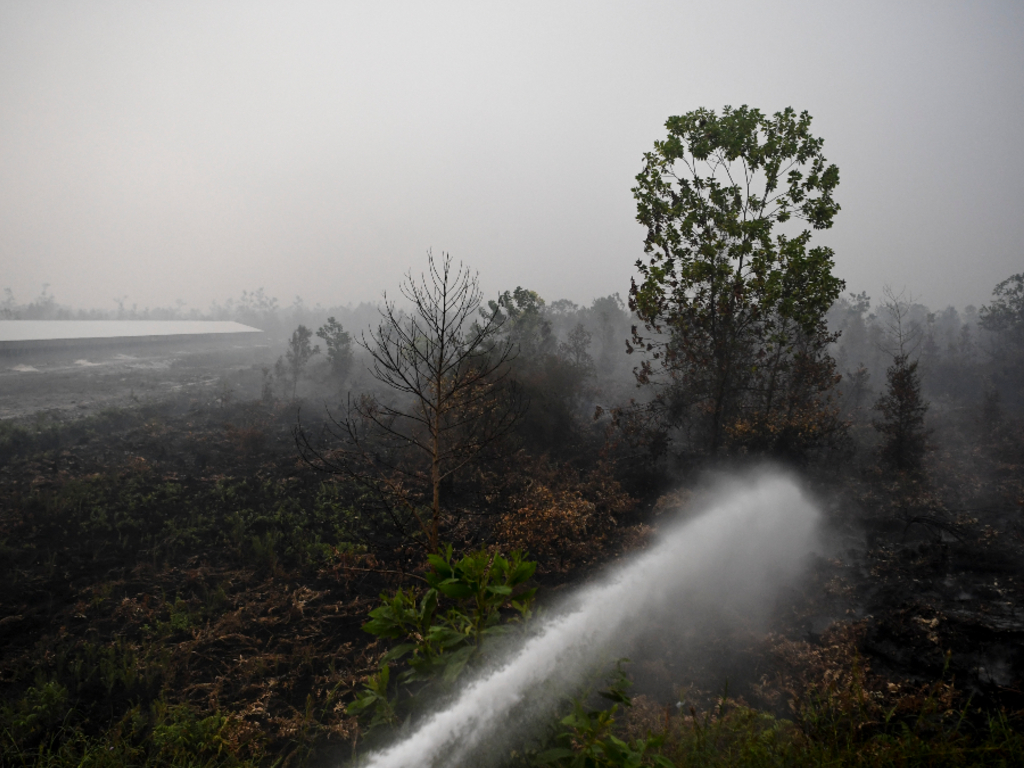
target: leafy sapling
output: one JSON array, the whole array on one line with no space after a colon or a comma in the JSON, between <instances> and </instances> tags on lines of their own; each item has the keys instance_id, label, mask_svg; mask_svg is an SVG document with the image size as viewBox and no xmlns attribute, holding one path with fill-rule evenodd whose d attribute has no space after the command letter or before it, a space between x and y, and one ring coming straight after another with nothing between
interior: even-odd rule
<instances>
[{"instance_id":1,"label":"leafy sapling","mask_svg":"<svg viewBox=\"0 0 1024 768\"><path fill-rule=\"evenodd\" d=\"M525 559L521 552L513 552L508 557L482 550L454 559L451 546L447 545L440 553L427 557L432 570L424 577L428 588L421 591L400 589L393 594L381 594L381 605L373 610L363 629L379 637L398 641L382 659L380 670L372 675L348 710L352 715L371 711L370 727L397 722L399 710L408 710L423 689L449 686L483 655L486 641L506 634L514 628L515 622L529 619L536 589L524 587L535 571L537 563ZM510 609L513 613L511 620L504 620Z\"/></svg>"},{"instance_id":2,"label":"leafy sapling","mask_svg":"<svg viewBox=\"0 0 1024 768\"><path fill-rule=\"evenodd\" d=\"M537 754L532 761L532 765L571 768L640 768L646 766L673 768L673 763L663 756L650 754L651 750L657 749L663 741L660 737L624 740L615 734L616 715L620 706L631 707L633 702L627 693L630 683L622 668L624 659L619 662L607 689L600 691L599 696L613 703L604 708L590 708L582 698L574 699L572 712L559 720L553 746Z\"/></svg>"}]
</instances>

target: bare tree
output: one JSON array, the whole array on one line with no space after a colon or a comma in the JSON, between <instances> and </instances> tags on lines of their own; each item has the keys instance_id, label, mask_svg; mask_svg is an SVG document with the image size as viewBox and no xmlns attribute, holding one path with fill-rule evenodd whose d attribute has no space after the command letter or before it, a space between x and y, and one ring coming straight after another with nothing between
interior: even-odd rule
<instances>
[{"instance_id":1,"label":"bare tree","mask_svg":"<svg viewBox=\"0 0 1024 768\"><path fill-rule=\"evenodd\" d=\"M904 290L897 293L889 286L884 286L883 291L884 300L881 307L886 316L884 320L885 338L881 345L882 351L894 358L900 357L909 358L915 354L923 339L923 330L920 323L911 320L911 310L915 303L915 297Z\"/></svg>"},{"instance_id":2,"label":"bare tree","mask_svg":"<svg viewBox=\"0 0 1024 768\"><path fill-rule=\"evenodd\" d=\"M399 290L412 306L407 314L385 295L380 324L358 343L370 355L372 375L394 393L394 401L367 395L350 401L346 418L332 420L328 431L334 446L316 445L299 427L298 438L304 458L316 467L351 476L370 488L385 505L389 515L401 533L408 534L398 507L410 512L430 551L438 550L443 511L442 485L475 460L490 445L508 433L523 410L508 375L508 362L515 356L516 345L500 336L501 316L484 316L484 322L475 321L483 299L476 275L444 253L439 261L428 251L428 270L417 277L409 272ZM425 499L429 495L429 516L425 515Z\"/></svg>"}]
</instances>

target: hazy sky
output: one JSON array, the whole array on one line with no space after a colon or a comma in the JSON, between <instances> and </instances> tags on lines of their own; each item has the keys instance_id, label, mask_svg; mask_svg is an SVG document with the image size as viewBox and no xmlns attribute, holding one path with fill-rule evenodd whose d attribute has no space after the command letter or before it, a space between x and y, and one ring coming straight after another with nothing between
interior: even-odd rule
<instances>
[{"instance_id":1,"label":"hazy sky","mask_svg":"<svg viewBox=\"0 0 1024 768\"><path fill-rule=\"evenodd\" d=\"M770 113L787 106L810 111L828 157L841 170L837 224L816 239L836 249L838 274L877 299L884 284L907 288L931 307L985 303L995 283L1024 268L1024 2L550 2L463 3L55 2L6 0L0 6L0 282L25 303L47 283L60 303L110 309L121 295L142 307L185 302L199 308L261 286L288 305L298 293L309 303L358 303L394 289L406 270L422 268L427 248L451 253L477 270L488 293L520 286L581 302L616 291L626 295L643 239L630 189L667 117L697 108L749 104Z\"/></svg>"}]
</instances>

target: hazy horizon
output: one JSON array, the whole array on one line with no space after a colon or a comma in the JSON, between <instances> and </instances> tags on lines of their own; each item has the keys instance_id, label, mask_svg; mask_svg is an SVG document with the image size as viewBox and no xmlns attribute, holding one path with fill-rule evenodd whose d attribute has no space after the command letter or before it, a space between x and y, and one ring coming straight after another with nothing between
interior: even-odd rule
<instances>
[{"instance_id":1,"label":"hazy horizon","mask_svg":"<svg viewBox=\"0 0 1024 768\"><path fill-rule=\"evenodd\" d=\"M625 297L643 241L630 188L667 117L701 107L749 104L770 113L789 106L809 111L841 178L836 226L814 238L836 249L836 271L851 291L867 291L877 303L883 284L906 289L931 308L985 304L995 283L1024 268L1024 151L1018 138L1024 115L1024 7L1012 2L825 5L806 2L689 4L527 3L499 7L465 3L351 5L246 3L66 4L39 2L0 6L0 158L0 286L27 304L46 282L58 303L113 310L116 298L141 307L173 306L178 299L199 310L261 287L287 307L298 294L309 304L355 304L395 292L406 270L422 271L427 250L449 253L478 272L488 297L522 284L550 301L566 297L581 304L615 292Z\"/></svg>"}]
</instances>

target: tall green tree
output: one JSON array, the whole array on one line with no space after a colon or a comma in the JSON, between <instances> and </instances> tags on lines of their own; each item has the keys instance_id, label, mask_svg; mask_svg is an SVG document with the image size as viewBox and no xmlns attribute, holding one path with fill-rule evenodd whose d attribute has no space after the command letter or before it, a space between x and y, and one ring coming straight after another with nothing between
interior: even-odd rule
<instances>
[{"instance_id":1,"label":"tall green tree","mask_svg":"<svg viewBox=\"0 0 1024 768\"><path fill-rule=\"evenodd\" d=\"M646 355L635 371L640 384L660 384L655 404L661 406L668 424L691 449L715 452L732 445L785 453L802 450L841 428L830 395L839 378L826 348L835 337L828 333L824 314L841 293L845 283L833 275L833 251L825 246L811 246L812 230L828 229L840 207L834 198L840 171L822 155L823 140L810 134L811 116L788 108L770 117L748 106L717 112L701 109L667 120L668 136L644 156L644 168L636 178L637 220L646 227L645 259L638 260L629 303L644 325L633 330L633 345Z\"/></svg>"}]
</instances>

